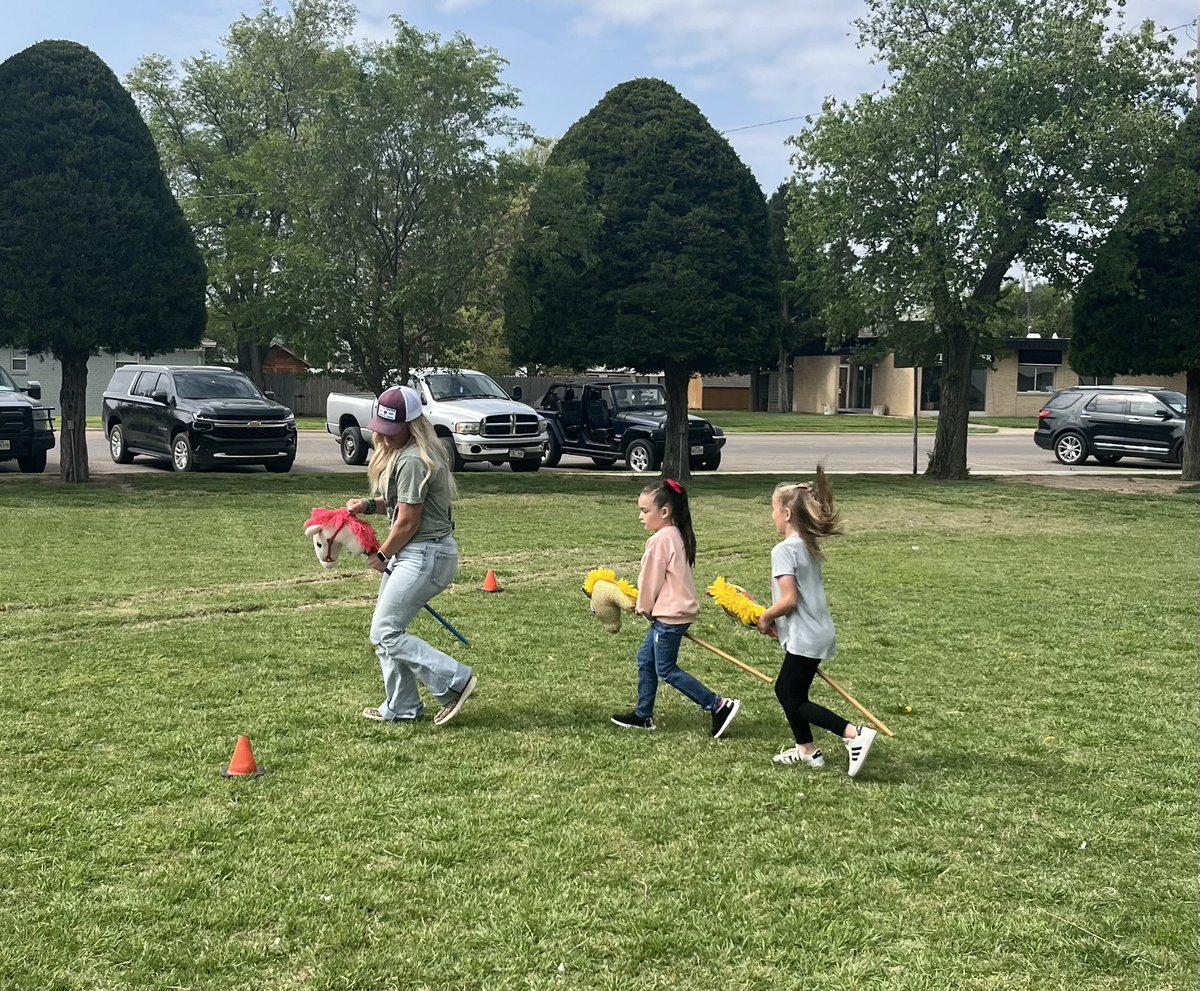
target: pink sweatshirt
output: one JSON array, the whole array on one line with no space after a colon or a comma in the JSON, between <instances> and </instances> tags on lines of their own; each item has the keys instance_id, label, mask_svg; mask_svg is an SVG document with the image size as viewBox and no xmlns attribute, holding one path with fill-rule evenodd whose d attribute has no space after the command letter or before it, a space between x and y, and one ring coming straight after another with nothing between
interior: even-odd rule
<instances>
[{"instance_id":1,"label":"pink sweatshirt","mask_svg":"<svg viewBox=\"0 0 1200 991\"><path fill-rule=\"evenodd\" d=\"M691 623L698 617L699 605L692 568L689 564L681 535L677 527L670 525L657 530L649 537L641 563L638 585L637 610L665 623L679 625Z\"/></svg>"}]
</instances>

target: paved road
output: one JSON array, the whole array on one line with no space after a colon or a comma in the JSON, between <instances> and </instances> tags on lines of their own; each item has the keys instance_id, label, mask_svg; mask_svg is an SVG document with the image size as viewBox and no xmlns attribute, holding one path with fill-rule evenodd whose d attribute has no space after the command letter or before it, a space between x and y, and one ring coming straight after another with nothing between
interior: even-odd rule
<instances>
[{"instance_id":1,"label":"paved road","mask_svg":"<svg viewBox=\"0 0 1200 991\"><path fill-rule=\"evenodd\" d=\"M731 434L725 449L721 471L807 473L822 459L831 473L911 473L913 466L912 436L904 434ZM1125 461L1108 469L1090 462L1080 469L1068 469L1057 463L1051 454L1034 447L1029 431L1005 430L992 434L971 434L968 438L968 461L973 475L1050 473L1061 474L1083 473L1120 474L1135 471L1139 474L1177 476L1179 468L1167 468L1156 462ZM364 469L343 465L334 437L317 431L301 431L295 472L333 472L362 473ZM153 462L141 457L128 467L111 462L102 431L94 429L88 431L90 469L95 474L171 471L168 462ZM923 472L933 440L933 429L918 436L918 470ZM557 470L600 471L589 460L566 456ZM47 472L58 473L57 449L50 453ZM18 472L15 462L0 463L0 475ZM469 466L468 471L509 471L484 464ZM263 472L261 466L228 468L232 472Z\"/></svg>"}]
</instances>

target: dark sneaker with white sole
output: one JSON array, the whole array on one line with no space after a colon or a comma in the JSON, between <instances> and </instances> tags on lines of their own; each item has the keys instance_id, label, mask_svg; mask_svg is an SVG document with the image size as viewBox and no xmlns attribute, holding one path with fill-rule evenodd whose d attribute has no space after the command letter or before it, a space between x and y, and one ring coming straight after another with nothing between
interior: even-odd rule
<instances>
[{"instance_id":1,"label":"dark sneaker with white sole","mask_svg":"<svg viewBox=\"0 0 1200 991\"><path fill-rule=\"evenodd\" d=\"M711 734L713 738L720 738L728 729L740 709L740 700L734 699L725 699L718 708L712 714L712 729Z\"/></svg>"},{"instance_id":2,"label":"dark sneaker with white sole","mask_svg":"<svg viewBox=\"0 0 1200 991\"><path fill-rule=\"evenodd\" d=\"M653 731L657 728L652 718L639 716L634 712L613 715L610 720L616 726L627 729L637 729L647 731Z\"/></svg>"},{"instance_id":3,"label":"dark sneaker with white sole","mask_svg":"<svg viewBox=\"0 0 1200 991\"><path fill-rule=\"evenodd\" d=\"M435 725L441 726L446 724L456 716L465 702L476 688L477 682L476 676L472 675L460 693L455 697L453 701L446 705L434 716L433 721Z\"/></svg>"},{"instance_id":4,"label":"dark sneaker with white sole","mask_svg":"<svg viewBox=\"0 0 1200 991\"><path fill-rule=\"evenodd\" d=\"M843 740L849 756L848 774L852 778L858 774L862 767L877 735L877 731L872 728L860 726L857 729L857 736L851 740Z\"/></svg>"}]
</instances>

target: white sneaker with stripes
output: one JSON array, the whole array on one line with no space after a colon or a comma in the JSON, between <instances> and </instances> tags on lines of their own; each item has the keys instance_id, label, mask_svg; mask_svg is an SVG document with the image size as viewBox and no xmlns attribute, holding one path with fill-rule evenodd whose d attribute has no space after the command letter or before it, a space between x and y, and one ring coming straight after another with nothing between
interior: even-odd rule
<instances>
[{"instance_id":1,"label":"white sneaker with stripes","mask_svg":"<svg viewBox=\"0 0 1200 991\"><path fill-rule=\"evenodd\" d=\"M853 739L843 741L849 756L848 774L852 778L858 774L862 767L877 735L877 731L873 728L857 726L857 736Z\"/></svg>"}]
</instances>

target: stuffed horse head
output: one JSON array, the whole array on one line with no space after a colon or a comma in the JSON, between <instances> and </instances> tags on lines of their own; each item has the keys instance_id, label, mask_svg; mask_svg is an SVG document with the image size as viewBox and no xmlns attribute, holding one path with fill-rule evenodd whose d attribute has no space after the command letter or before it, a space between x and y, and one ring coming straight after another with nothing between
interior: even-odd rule
<instances>
[{"instance_id":1,"label":"stuffed horse head","mask_svg":"<svg viewBox=\"0 0 1200 991\"><path fill-rule=\"evenodd\" d=\"M339 554L344 550L350 553L366 555L376 553L380 546L377 533L369 523L344 508L337 510L317 507L312 509L312 514L305 524L305 534L312 537L315 554L321 566L327 570L336 567Z\"/></svg>"},{"instance_id":2,"label":"stuffed horse head","mask_svg":"<svg viewBox=\"0 0 1200 991\"><path fill-rule=\"evenodd\" d=\"M590 600L590 610L609 632L620 632L622 612L633 612L637 598L637 588L624 579L618 580L615 572L610 569L593 569L586 574L583 590Z\"/></svg>"}]
</instances>

